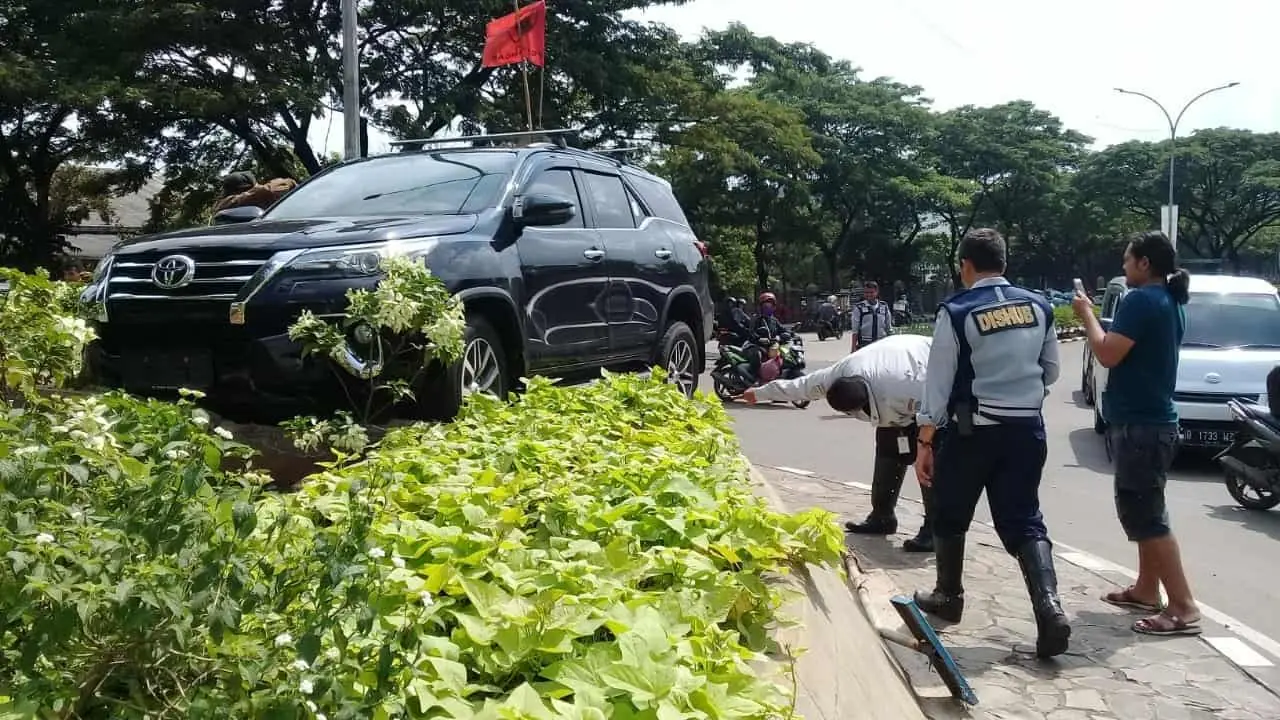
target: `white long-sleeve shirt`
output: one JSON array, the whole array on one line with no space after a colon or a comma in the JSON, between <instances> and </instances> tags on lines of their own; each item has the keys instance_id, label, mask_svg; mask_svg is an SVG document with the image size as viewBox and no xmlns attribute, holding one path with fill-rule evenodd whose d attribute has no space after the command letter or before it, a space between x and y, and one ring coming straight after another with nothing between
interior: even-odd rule
<instances>
[{"instance_id":1,"label":"white long-sleeve shirt","mask_svg":"<svg viewBox=\"0 0 1280 720\"><path fill-rule=\"evenodd\" d=\"M856 413L852 415L879 427L905 427L914 423L923 397L929 355L932 341L930 337L904 334L891 336L858 350L829 367L793 380L779 380L766 384L755 391L756 399L763 402L784 401L791 402L824 399L828 388L838 378L860 378L867 384L870 397L870 414Z\"/></svg>"}]
</instances>

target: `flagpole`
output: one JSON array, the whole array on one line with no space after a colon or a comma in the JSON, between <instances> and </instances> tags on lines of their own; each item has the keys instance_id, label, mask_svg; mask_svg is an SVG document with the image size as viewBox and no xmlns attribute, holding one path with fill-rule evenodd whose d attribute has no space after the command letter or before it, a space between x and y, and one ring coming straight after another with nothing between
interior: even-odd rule
<instances>
[{"instance_id":1,"label":"flagpole","mask_svg":"<svg viewBox=\"0 0 1280 720\"><path fill-rule=\"evenodd\" d=\"M532 132L534 128L528 65L519 14L520 10L520 0L513 0L515 12L515 21L518 43L521 53L521 63L528 130Z\"/></svg>"}]
</instances>

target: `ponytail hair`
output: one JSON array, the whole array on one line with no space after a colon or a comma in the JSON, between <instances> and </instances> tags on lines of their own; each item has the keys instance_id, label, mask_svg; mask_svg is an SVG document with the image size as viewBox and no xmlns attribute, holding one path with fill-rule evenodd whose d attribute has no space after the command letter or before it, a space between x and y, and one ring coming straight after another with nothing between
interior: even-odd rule
<instances>
[{"instance_id":1,"label":"ponytail hair","mask_svg":"<svg viewBox=\"0 0 1280 720\"><path fill-rule=\"evenodd\" d=\"M1177 267L1174 248L1169 238L1162 231L1148 231L1134 235L1130 242L1128 251L1136 259L1148 259L1152 276L1157 276L1161 278L1174 301L1181 305L1188 304L1190 274L1184 269Z\"/></svg>"},{"instance_id":2,"label":"ponytail hair","mask_svg":"<svg viewBox=\"0 0 1280 720\"><path fill-rule=\"evenodd\" d=\"M1181 305L1186 305L1189 301L1189 288L1190 276L1187 270L1180 268L1175 268L1173 273L1166 277L1166 286L1168 291L1177 304Z\"/></svg>"}]
</instances>

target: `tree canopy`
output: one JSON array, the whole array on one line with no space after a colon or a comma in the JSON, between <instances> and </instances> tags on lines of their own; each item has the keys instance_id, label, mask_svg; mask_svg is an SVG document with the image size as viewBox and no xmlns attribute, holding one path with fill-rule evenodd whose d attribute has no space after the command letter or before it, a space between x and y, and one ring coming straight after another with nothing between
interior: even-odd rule
<instances>
[{"instance_id":1,"label":"tree canopy","mask_svg":"<svg viewBox=\"0 0 1280 720\"><path fill-rule=\"evenodd\" d=\"M685 43L666 26L630 19L629 11L664 3L647 0L576 0L549 4L547 72L531 74L533 102L542 127L577 127L585 147L641 145L653 170L671 181L689 217L711 249L718 284L737 295L782 285L834 290L856 279L907 281L951 275L958 239L973 226L995 226L1010 239L1010 274L1048 285L1115 271L1123 235L1155 224L1167 190L1169 143L1132 142L1093 152L1090 140L1028 101L936 111L922 88L862 74L856 66L805 44L786 44L734 24ZM137 190L149 178L163 179L148 229L165 229L205 222L222 174L235 169L302 179L334 160L308 140L323 114L342 111L339 0L0 0L0 262L26 267L51 264L67 249L66 230L93 212L106 216L109 198ZM362 0L359 4L362 105L368 122L397 138L428 137L443 131L496 132L525 126L524 82L517 67L486 68L480 63L485 22L512 10L506 0ZM1217 128L1177 140L1176 199L1181 209L1180 250L1186 255L1250 266L1280 245L1280 136Z\"/></svg>"}]
</instances>

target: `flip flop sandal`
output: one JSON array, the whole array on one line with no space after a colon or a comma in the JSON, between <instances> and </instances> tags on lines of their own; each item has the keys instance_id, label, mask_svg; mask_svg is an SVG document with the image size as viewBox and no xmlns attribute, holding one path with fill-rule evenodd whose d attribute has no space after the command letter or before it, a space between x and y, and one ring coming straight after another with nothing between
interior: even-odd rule
<instances>
[{"instance_id":1,"label":"flip flop sandal","mask_svg":"<svg viewBox=\"0 0 1280 720\"><path fill-rule=\"evenodd\" d=\"M1129 587L1122 590L1107 593L1100 597L1102 601L1115 607L1154 614L1158 614L1164 609L1163 605L1149 603L1134 598L1132 594L1133 588Z\"/></svg>"},{"instance_id":2,"label":"flip flop sandal","mask_svg":"<svg viewBox=\"0 0 1280 720\"><path fill-rule=\"evenodd\" d=\"M1192 636L1199 635L1202 631L1199 620L1188 622L1176 616L1161 613L1149 617L1140 619L1133 624L1132 628L1135 633L1156 636Z\"/></svg>"}]
</instances>

